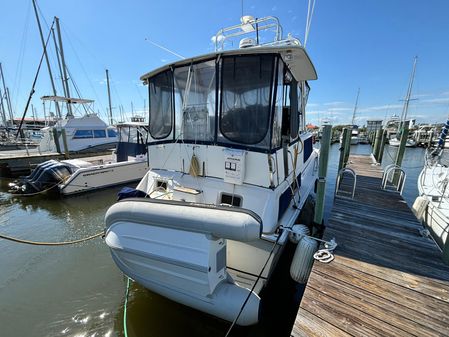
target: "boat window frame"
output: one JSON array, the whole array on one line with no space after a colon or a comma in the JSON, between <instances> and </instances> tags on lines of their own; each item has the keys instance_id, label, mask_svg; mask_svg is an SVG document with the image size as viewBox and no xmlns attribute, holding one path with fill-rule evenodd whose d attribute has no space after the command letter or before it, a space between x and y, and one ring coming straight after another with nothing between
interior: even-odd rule
<instances>
[{"instance_id":1,"label":"boat window frame","mask_svg":"<svg viewBox=\"0 0 449 337\"><path fill-rule=\"evenodd\" d=\"M73 137L71 138L76 139L93 139L94 137L93 130L91 129L77 129L74 133ZM80 132L82 135L84 132L84 135L79 136ZM90 137L89 135L90 132Z\"/></svg>"},{"instance_id":2,"label":"boat window frame","mask_svg":"<svg viewBox=\"0 0 449 337\"><path fill-rule=\"evenodd\" d=\"M107 131L107 137L110 138L117 138L118 134L117 130L116 130L112 128L108 128Z\"/></svg>"},{"instance_id":3,"label":"boat window frame","mask_svg":"<svg viewBox=\"0 0 449 337\"><path fill-rule=\"evenodd\" d=\"M93 132L93 138L97 139L98 138L107 138L106 131L105 129L94 129ZM102 135L98 135L99 132Z\"/></svg>"},{"instance_id":4,"label":"boat window frame","mask_svg":"<svg viewBox=\"0 0 449 337\"><path fill-rule=\"evenodd\" d=\"M174 141L174 131L175 127L174 114L174 82L173 73L174 67L169 68L164 70L156 74L149 79L148 80L148 98L149 102L148 107L148 115L149 133L152 138L156 140L166 140L169 142L170 135L173 134L173 137L171 137ZM164 136L160 136L156 137L152 135L151 128L152 123L151 120L151 94L150 89L151 91L150 82L151 78L155 78L166 73L170 74L171 88L171 93L170 97L171 101L171 106L170 117L171 121L170 126L170 130Z\"/></svg>"},{"instance_id":5,"label":"boat window frame","mask_svg":"<svg viewBox=\"0 0 449 337\"><path fill-rule=\"evenodd\" d=\"M176 104L175 81L175 73L176 69L188 67L193 67L199 64L203 63L205 64L209 62L213 61L215 65L215 80L214 78L215 84L215 95L214 114L215 118L214 125L214 129L213 140L208 140L182 139L182 143L197 144L205 144L207 145L216 143L216 138L217 132L216 128L217 110L217 102L218 94L217 92L220 88L218 84L219 82L219 74L217 70L217 64L220 59L216 57L213 57L202 60L198 60L193 62L170 67L172 74L172 82L173 100L173 104L172 108L173 112L173 140L177 141L176 130L177 125L176 120L177 108ZM151 134L149 135L153 138Z\"/></svg>"},{"instance_id":6,"label":"boat window frame","mask_svg":"<svg viewBox=\"0 0 449 337\"><path fill-rule=\"evenodd\" d=\"M233 148L245 148L253 151L256 149L264 151L264 152L272 150L271 139L272 141L272 130L273 106L274 106L273 102L275 95L276 88L273 87L276 81L277 64L278 64L276 60L281 56L277 53L257 53L253 54L222 55L220 61L220 76L219 78L220 82L219 95L220 93L218 111L216 111L216 116L218 124L218 129L216 130L217 140L217 145ZM222 126L221 122L223 110L223 83L224 79L223 72L223 60L228 59L237 59L255 57L264 57L268 56L271 57L271 68L268 103L268 117L266 121L266 130L264 135L258 142L252 143L237 142L234 140L229 138L222 130ZM259 144L267 138L267 134L268 136L267 147L259 146ZM225 139L229 142L218 141L218 131Z\"/></svg>"},{"instance_id":7,"label":"boat window frame","mask_svg":"<svg viewBox=\"0 0 449 337\"><path fill-rule=\"evenodd\" d=\"M157 145L175 143L178 141L175 136L174 130L176 129L174 86L174 70L189 65L208 62L214 60L216 65L215 116L215 133L213 141L191 140L182 140L182 143L191 144L220 146L230 148L241 149L254 152L263 153L273 153L281 148L272 146L272 128L273 116L275 112L275 99L278 90L275 86L276 81L279 81L278 76L278 68L281 61L284 67L289 69L287 64L283 60L281 55L276 52L270 52L268 53L240 54L228 55L218 54L212 57L178 65L173 65L160 71L152 76L151 78L165 72L170 72L172 83L172 128L170 134L164 138L154 138L150 131L151 126L149 125L147 145ZM272 56L272 70L270 87L268 129L267 133L269 132L267 143L265 147L258 144L246 144L234 142L226 138L227 142L220 141L219 136L223 135L220 129L220 125L221 103L223 91L223 74L222 59L228 57L244 57L247 56ZM295 143L299 141L299 132L298 137L291 143ZM150 116L150 105L147 111ZM149 86L150 77L146 83ZM151 93L148 88L148 95ZM152 123L149 118L149 124Z\"/></svg>"}]
</instances>

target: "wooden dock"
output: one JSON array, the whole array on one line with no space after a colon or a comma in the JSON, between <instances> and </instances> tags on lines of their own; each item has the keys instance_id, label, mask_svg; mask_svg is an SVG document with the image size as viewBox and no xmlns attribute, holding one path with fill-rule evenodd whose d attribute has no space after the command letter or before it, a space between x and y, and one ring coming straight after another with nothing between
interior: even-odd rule
<instances>
[{"instance_id":1,"label":"wooden dock","mask_svg":"<svg viewBox=\"0 0 449 337\"><path fill-rule=\"evenodd\" d=\"M449 336L449 267L442 262L441 253L431 238L421 237L419 230L423 228L399 193L381 189L381 167L372 164L371 158L367 156L350 156L351 166L357 172L357 185L354 200L337 195L324 235L326 241L334 237L339 245L334 252L335 260L328 264L315 261L296 319L291 335L296 336Z\"/></svg>"}]
</instances>

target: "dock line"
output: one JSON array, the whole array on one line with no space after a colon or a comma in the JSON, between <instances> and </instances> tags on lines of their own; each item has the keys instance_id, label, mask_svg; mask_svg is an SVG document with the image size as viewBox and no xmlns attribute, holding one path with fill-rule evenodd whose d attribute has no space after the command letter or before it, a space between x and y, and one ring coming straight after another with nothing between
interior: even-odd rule
<instances>
[{"instance_id":1,"label":"dock line","mask_svg":"<svg viewBox=\"0 0 449 337\"><path fill-rule=\"evenodd\" d=\"M71 241L53 242L40 242L21 239L1 234L0 235L0 239L3 239L19 243L32 245L45 246L58 246L69 245L84 242L101 236L102 238L104 235L104 231L101 232L88 237Z\"/></svg>"}]
</instances>

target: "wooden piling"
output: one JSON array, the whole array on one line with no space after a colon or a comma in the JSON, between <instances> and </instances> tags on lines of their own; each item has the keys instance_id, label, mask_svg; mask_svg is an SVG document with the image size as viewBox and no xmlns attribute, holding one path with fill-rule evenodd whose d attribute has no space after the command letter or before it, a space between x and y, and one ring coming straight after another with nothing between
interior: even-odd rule
<instances>
[{"instance_id":1,"label":"wooden piling","mask_svg":"<svg viewBox=\"0 0 449 337\"><path fill-rule=\"evenodd\" d=\"M349 159L351 143L351 141L352 127L350 128L348 128L348 135L345 142L344 151L344 166L342 167L346 167L348 163Z\"/></svg>"},{"instance_id":2,"label":"wooden piling","mask_svg":"<svg viewBox=\"0 0 449 337\"><path fill-rule=\"evenodd\" d=\"M320 153L319 164L318 177L316 199L315 205L314 220L315 223L321 225L323 222L324 207L325 191L327 171L329 154L330 150L331 136L332 125L324 125L322 135Z\"/></svg>"},{"instance_id":3,"label":"wooden piling","mask_svg":"<svg viewBox=\"0 0 449 337\"><path fill-rule=\"evenodd\" d=\"M52 130L54 141L56 148L56 152L61 153L61 150L59 141L59 137L58 132L56 128L53 128Z\"/></svg>"},{"instance_id":4,"label":"wooden piling","mask_svg":"<svg viewBox=\"0 0 449 337\"><path fill-rule=\"evenodd\" d=\"M380 147L377 160L378 163L382 163L383 155L386 142L387 136L387 130L383 130Z\"/></svg>"},{"instance_id":5,"label":"wooden piling","mask_svg":"<svg viewBox=\"0 0 449 337\"><path fill-rule=\"evenodd\" d=\"M347 140L349 133L349 129L345 128L344 127L343 132L342 139L340 149L340 154L338 170L339 171L344 167L345 149L346 140Z\"/></svg>"},{"instance_id":6,"label":"wooden piling","mask_svg":"<svg viewBox=\"0 0 449 337\"><path fill-rule=\"evenodd\" d=\"M403 126L402 131L399 148L396 156L395 163L397 166L401 166L405 150L406 144L406 142L408 138L409 131L408 124L404 122ZM399 171L395 171L393 179L393 184L397 186L399 181L400 173Z\"/></svg>"},{"instance_id":7,"label":"wooden piling","mask_svg":"<svg viewBox=\"0 0 449 337\"><path fill-rule=\"evenodd\" d=\"M66 130L63 128L62 127L61 134L63 141L64 151L64 155L67 160L69 157L69 150L67 141Z\"/></svg>"},{"instance_id":8,"label":"wooden piling","mask_svg":"<svg viewBox=\"0 0 449 337\"><path fill-rule=\"evenodd\" d=\"M378 158L380 147L381 142L382 138L382 129L380 129L376 131L375 141L374 143L373 154L376 160L378 161Z\"/></svg>"}]
</instances>

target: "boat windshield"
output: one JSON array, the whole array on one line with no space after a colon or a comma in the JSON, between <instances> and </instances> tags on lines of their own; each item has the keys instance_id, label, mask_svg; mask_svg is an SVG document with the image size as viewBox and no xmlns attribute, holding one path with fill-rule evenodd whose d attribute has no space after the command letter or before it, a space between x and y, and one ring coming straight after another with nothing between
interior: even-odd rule
<instances>
[{"instance_id":1,"label":"boat windshield","mask_svg":"<svg viewBox=\"0 0 449 337\"><path fill-rule=\"evenodd\" d=\"M208 61L187 66L176 68L173 73L174 79L175 113L175 139L180 139L190 141L203 141L210 142L214 141L215 133L215 112L216 90L216 71L215 60Z\"/></svg>"},{"instance_id":2,"label":"boat windshield","mask_svg":"<svg viewBox=\"0 0 449 337\"><path fill-rule=\"evenodd\" d=\"M147 126L140 126L128 125L124 124L126 125L118 125L119 137L119 142L125 143L144 144L147 142Z\"/></svg>"},{"instance_id":3,"label":"boat windshield","mask_svg":"<svg viewBox=\"0 0 449 337\"><path fill-rule=\"evenodd\" d=\"M273 116L273 110L283 111L283 106L287 104L283 99L287 85L283 85L284 65L281 59L274 54L223 56L216 58L167 69L148 79L149 91L150 126L149 131L153 142L167 142L180 141L190 143L198 143L266 150L279 146L278 142L272 142L273 135L283 122L283 116ZM294 86L289 95L293 95L292 114L301 114L301 91L296 81L291 80L289 86ZM297 137L298 121L299 116L294 116L289 123L295 131L290 133L293 139Z\"/></svg>"},{"instance_id":4,"label":"boat windshield","mask_svg":"<svg viewBox=\"0 0 449 337\"><path fill-rule=\"evenodd\" d=\"M221 141L225 142L229 141L237 143L253 145L263 142L262 147L267 147L269 143L268 131L269 127L271 105L270 102L273 83L272 84L273 77L274 59L272 55L255 55L251 56L227 57L223 59L222 68L222 90L220 110L220 133L224 138L219 137Z\"/></svg>"}]
</instances>

